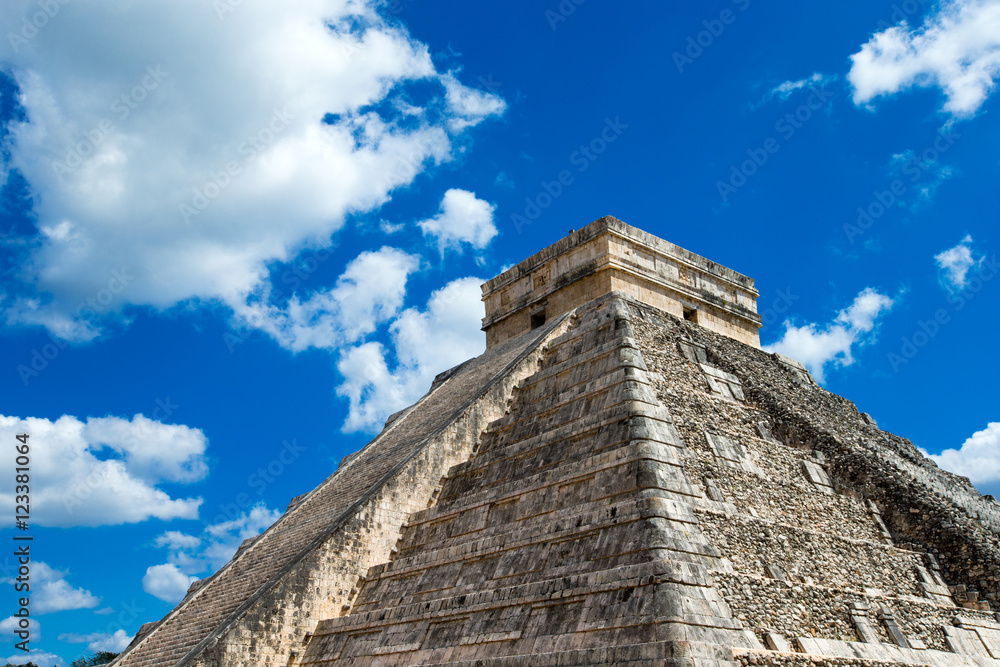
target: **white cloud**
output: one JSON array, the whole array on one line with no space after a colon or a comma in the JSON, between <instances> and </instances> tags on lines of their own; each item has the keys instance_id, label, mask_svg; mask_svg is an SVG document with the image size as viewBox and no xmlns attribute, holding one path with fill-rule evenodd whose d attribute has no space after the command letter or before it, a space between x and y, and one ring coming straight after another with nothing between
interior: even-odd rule
<instances>
[{"instance_id":1,"label":"white cloud","mask_svg":"<svg viewBox=\"0 0 1000 667\"><path fill-rule=\"evenodd\" d=\"M500 98L490 93L463 86L450 72L441 78L446 92L446 101L450 110L455 116L450 123L451 130L457 131L476 124L488 117L502 114L506 108L506 103Z\"/></svg>"},{"instance_id":2,"label":"white cloud","mask_svg":"<svg viewBox=\"0 0 1000 667\"><path fill-rule=\"evenodd\" d=\"M851 365L854 361L852 351L855 345L863 345L872 341L877 319L894 305L894 300L872 288L867 288L858 294L850 306L840 312L832 322L824 325L812 323L797 327L790 321L784 322L785 330L781 339L762 348L769 352L776 352L797 359L807 366L818 382L824 382L826 368L830 363L841 367Z\"/></svg>"},{"instance_id":3,"label":"white cloud","mask_svg":"<svg viewBox=\"0 0 1000 667\"><path fill-rule=\"evenodd\" d=\"M922 184L912 189L917 199L909 204L909 208L914 211L927 204L932 200L938 188L946 181L956 175L956 171L952 166L944 164L935 159L928 159L911 149L892 155L887 166L887 170L893 178L905 179L913 183L926 179ZM905 193L899 198L899 204L904 206L908 203L903 199Z\"/></svg>"},{"instance_id":4,"label":"white cloud","mask_svg":"<svg viewBox=\"0 0 1000 667\"><path fill-rule=\"evenodd\" d=\"M8 657L5 662L11 664L20 665L29 662L33 663L39 667L56 667L60 665L64 667L68 664L62 657L43 650L34 649L28 652L19 652Z\"/></svg>"},{"instance_id":5,"label":"white cloud","mask_svg":"<svg viewBox=\"0 0 1000 667\"><path fill-rule=\"evenodd\" d=\"M332 349L354 342L375 331L378 325L387 322L397 315L403 303L408 276L419 268L419 258L394 248L384 247L376 251L364 252L350 262L333 288L313 293L303 301L294 294L284 308L267 303L267 292L261 298L235 308L237 315L252 326L266 333L285 348L298 352L309 348Z\"/></svg>"},{"instance_id":6,"label":"white cloud","mask_svg":"<svg viewBox=\"0 0 1000 667\"><path fill-rule=\"evenodd\" d=\"M499 187L509 188L512 189L516 187L516 185L513 179L510 175L505 172L501 171L497 175L495 179L494 184Z\"/></svg>"},{"instance_id":7,"label":"white cloud","mask_svg":"<svg viewBox=\"0 0 1000 667\"><path fill-rule=\"evenodd\" d=\"M1000 422L990 422L986 429L976 432L963 443L959 449L949 448L937 455L929 455L940 467L959 475L968 477L974 484L981 485L1000 481Z\"/></svg>"},{"instance_id":8,"label":"white cloud","mask_svg":"<svg viewBox=\"0 0 1000 667\"><path fill-rule=\"evenodd\" d=\"M867 104L878 96L894 94L913 86L941 88L947 98L943 109L956 116L967 116L976 112L995 87L995 81L1000 71L1000 2L996 0L946 0L936 12L926 17L922 26L914 29L905 22L877 33L851 57L852 65L848 78L854 88L854 104Z\"/></svg>"},{"instance_id":9,"label":"white cloud","mask_svg":"<svg viewBox=\"0 0 1000 667\"><path fill-rule=\"evenodd\" d=\"M149 567L143 579L143 588L149 593L167 602L176 602L183 598L191 582L203 577L209 576L230 560L245 539L259 535L281 517L281 512L269 509L263 505L257 505L233 519L206 526L200 536L186 534L179 531L168 531L158 536L154 541L154 546L168 550L167 562Z\"/></svg>"},{"instance_id":10,"label":"white cloud","mask_svg":"<svg viewBox=\"0 0 1000 667\"><path fill-rule=\"evenodd\" d=\"M123 629L118 629L112 634L105 632L100 632L83 635L75 633L66 633L58 635L59 640L70 643L88 643L87 650L92 653L104 651L108 652L119 653L132 641L133 637L126 634Z\"/></svg>"},{"instance_id":11,"label":"white cloud","mask_svg":"<svg viewBox=\"0 0 1000 667\"><path fill-rule=\"evenodd\" d=\"M193 582L198 580L198 577L186 575L180 571L175 564L161 564L148 567L142 581L143 590L159 599L169 603L175 603L183 599L188 589Z\"/></svg>"},{"instance_id":12,"label":"white cloud","mask_svg":"<svg viewBox=\"0 0 1000 667\"><path fill-rule=\"evenodd\" d=\"M411 404L429 389L431 382L436 374L481 353L485 347L481 329L482 307L480 286L482 279L470 277L453 281L432 294L424 311L413 308L405 310L391 327L396 367L390 370L385 347L378 343L367 343L348 349L342 353L338 368L345 379L336 392L350 400L349 414L343 428L347 432L377 430L388 415Z\"/></svg>"},{"instance_id":13,"label":"white cloud","mask_svg":"<svg viewBox=\"0 0 1000 667\"><path fill-rule=\"evenodd\" d=\"M0 437L12 442L17 433L31 433L30 443L45 443L32 448L33 508L32 521L40 525L60 527L114 525L151 519L197 518L201 498L174 499L156 486L162 482L187 483L203 479L208 470L204 457L207 440L200 430L181 425L170 425L149 419L140 414L129 420L116 417L89 418L84 422L73 416L63 416L53 422L47 419L0 416ZM0 503L14 506L14 478L0 477Z\"/></svg>"},{"instance_id":14,"label":"white cloud","mask_svg":"<svg viewBox=\"0 0 1000 667\"><path fill-rule=\"evenodd\" d=\"M193 549L199 546L200 542L200 538L177 531L168 531L155 538L154 543L156 547L175 549Z\"/></svg>"},{"instance_id":15,"label":"white cloud","mask_svg":"<svg viewBox=\"0 0 1000 667\"><path fill-rule=\"evenodd\" d=\"M25 629L21 624L22 620L27 622L27 629L30 634L31 640L36 642L42 639L40 625L38 621L32 618L26 619L12 616L0 621L0 634L6 638L16 637L15 631L21 631ZM19 636L15 641L20 641Z\"/></svg>"},{"instance_id":16,"label":"white cloud","mask_svg":"<svg viewBox=\"0 0 1000 667\"><path fill-rule=\"evenodd\" d=\"M230 560L239 546L245 539L256 536L263 532L281 517L282 512L269 509L262 505L257 505L247 512L232 520L208 526L205 530L207 539L204 554L213 572Z\"/></svg>"},{"instance_id":17,"label":"white cloud","mask_svg":"<svg viewBox=\"0 0 1000 667\"><path fill-rule=\"evenodd\" d=\"M98 605L99 599L83 588L73 586L66 581L67 572L54 569L42 561L33 561L31 573L32 580L31 607L34 614L44 614L67 610L82 609L91 609ZM5 583L14 584L14 578L5 578Z\"/></svg>"},{"instance_id":18,"label":"white cloud","mask_svg":"<svg viewBox=\"0 0 1000 667\"><path fill-rule=\"evenodd\" d=\"M777 97L785 101L796 91L809 86L821 86L832 81L834 77L828 77L818 72L804 79L786 81L771 89L769 93L768 97L772 98Z\"/></svg>"},{"instance_id":19,"label":"white cloud","mask_svg":"<svg viewBox=\"0 0 1000 667\"><path fill-rule=\"evenodd\" d=\"M974 238L967 234L958 245L943 251L934 256L935 262L939 269L941 284L947 289L953 291L959 291L965 288L969 270L981 262L984 257L974 258L971 247Z\"/></svg>"},{"instance_id":20,"label":"white cloud","mask_svg":"<svg viewBox=\"0 0 1000 667\"><path fill-rule=\"evenodd\" d=\"M498 233L493 218L495 207L488 202L477 198L474 193L459 189L449 189L443 197L439 212L436 216L418 223L425 236L435 238L442 255L447 248L461 249L461 244L466 243L477 249L484 249Z\"/></svg>"},{"instance_id":21,"label":"white cloud","mask_svg":"<svg viewBox=\"0 0 1000 667\"><path fill-rule=\"evenodd\" d=\"M463 86L453 72L437 72L425 45L379 15L376 0L306 0L294 3L242 3L219 18L213 4L198 0L151 0L140 3L61 2L59 13L23 45L0 39L0 58L17 81L27 121L11 125L9 165L24 174L34 199L40 234L21 259L26 282L9 291L4 307L9 323L43 325L64 338L87 339L98 335L107 318L145 306L161 310L186 301L223 303L238 310L267 288L268 264L290 260L304 249L327 246L348 215L375 210L429 166L450 160L458 151L454 144L458 131L505 111L500 97ZM37 10L36 0L11 0L0 5L5 25L18 26L24 13Z\"/></svg>"}]
</instances>

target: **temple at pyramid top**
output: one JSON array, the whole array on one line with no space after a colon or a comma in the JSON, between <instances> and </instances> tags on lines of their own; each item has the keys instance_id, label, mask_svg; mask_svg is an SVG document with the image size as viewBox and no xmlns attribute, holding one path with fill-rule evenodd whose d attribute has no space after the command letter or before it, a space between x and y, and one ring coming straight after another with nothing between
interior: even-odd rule
<instances>
[{"instance_id":1,"label":"temple at pyramid top","mask_svg":"<svg viewBox=\"0 0 1000 667\"><path fill-rule=\"evenodd\" d=\"M574 232L482 285L486 314L483 325L489 348L534 328L581 305L610 292L622 292L640 302L758 348L761 319L756 310L757 293L753 279L627 224L607 215Z\"/></svg>"}]
</instances>

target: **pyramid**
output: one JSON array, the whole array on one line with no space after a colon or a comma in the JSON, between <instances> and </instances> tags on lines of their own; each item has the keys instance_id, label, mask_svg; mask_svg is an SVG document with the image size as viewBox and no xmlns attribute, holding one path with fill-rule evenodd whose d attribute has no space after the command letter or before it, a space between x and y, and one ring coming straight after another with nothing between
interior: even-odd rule
<instances>
[{"instance_id":1,"label":"pyramid","mask_svg":"<svg viewBox=\"0 0 1000 667\"><path fill-rule=\"evenodd\" d=\"M760 350L754 280L611 218L601 218L484 284L486 353L439 375L421 400L389 418L382 432L314 490L292 501L284 515L210 578L196 583L168 616L143 626L116 665L272 665L276 666L533 665L999 665L1000 506L963 479L938 468L908 441L884 431L854 404L819 387L802 363Z\"/></svg>"}]
</instances>

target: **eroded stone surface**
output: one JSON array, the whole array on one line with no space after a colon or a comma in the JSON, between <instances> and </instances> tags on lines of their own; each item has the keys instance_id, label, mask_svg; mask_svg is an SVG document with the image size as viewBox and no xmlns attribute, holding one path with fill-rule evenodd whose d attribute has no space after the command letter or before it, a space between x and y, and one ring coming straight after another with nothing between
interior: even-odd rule
<instances>
[{"instance_id":1,"label":"eroded stone surface","mask_svg":"<svg viewBox=\"0 0 1000 667\"><path fill-rule=\"evenodd\" d=\"M292 505L277 523L239 551L232 561L190 593L169 615L135 639L116 664L143 666L184 664L209 665L249 664L286 666L290 655L320 619L337 617L350 608L360 576L372 565L387 560L399 539L399 528L412 512L427 508L449 467L468 458L488 424L503 415L517 381L537 369L545 337L558 332L563 325L558 319L465 365L392 423L363 450L347 458L330 478Z\"/></svg>"},{"instance_id":2,"label":"eroded stone surface","mask_svg":"<svg viewBox=\"0 0 1000 667\"><path fill-rule=\"evenodd\" d=\"M301 665L353 664L364 665L458 664L507 656L506 664L600 664L607 646L645 645L675 638L686 654L702 660L728 660L731 647L752 648L759 645L732 616L714 586L708 571L728 568L700 531L691 503L702 495L679 466L685 447L673 426L671 414L657 401L644 361L632 335L631 315L621 298L604 299L575 312L575 325L551 343L540 371L520 384L509 414L490 426L475 457L451 470L436 505L411 517L394 561L371 570L351 615L319 624Z\"/></svg>"},{"instance_id":3,"label":"eroded stone surface","mask_svg":"<svg viewBox=\"0 0 1000 667\"><path fill-rule=\"evenodd\" d=\"M591 223L521 262L483 285L485 312L483 326L489 347L608 293L617 292L680 317L686 317L709 329L758 347L761 318L756 311L757 292L752 279L607 215Z\"/></svg>"}]
</instances>

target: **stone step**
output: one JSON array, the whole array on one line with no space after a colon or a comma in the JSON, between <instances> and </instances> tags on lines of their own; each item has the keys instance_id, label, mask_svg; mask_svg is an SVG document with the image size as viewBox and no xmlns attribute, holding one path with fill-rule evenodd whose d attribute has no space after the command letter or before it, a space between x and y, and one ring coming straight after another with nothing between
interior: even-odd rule
<instances>
[{"instance_id":1,"label":"stone step","mask_svg":"<svg viewBox=\"0 0 1000 667\"><path fill-rule=\"evenodd\" d=\"M655 611L642 612L651 617L678 620L713 627L743 630L739 623L725 616L728 611L723 602L719 610L710 609L711 605L722 603L713 589L706 567L693 563L683 563L670 560L656 560L611 569L554 578L513 586L486 590L423 602L403 604L371 611L360 610L347 616L321 621L314 633L314 637L347 631L354 632L422 619L426 621L436 621L451 617L464 617L474 613L502 610L508 607L558 604L659 584L678 585L684 594L676 596L677 605ZM649 590L646 596L640 595L634 605L657 605L657 597ZM593 623L616 617L602 612L607 607L595 607ZM623 594L626 602L632 594Z\"/></svg>"},{"instance_id":2,"label":"stone step","mask_svg":"<svg viewBox=\"0 0 1000 667\"><path fill-rule=\"evenodd\" d=\"M527 391L520 389L515 393L515 398L510 414L506 415L496 422L495 428L499 430L506 424L513 423L515 412L518 420L523 420L526 416L556 409L568 403L586 399L601 393L610 393L655 405L660 404L653 389L645 378L645 372L626 366L619 367L587 377L579 377L568 374L551 378ZM544 392L544 396L539 396L539 392Z\"/></svg>"},{"instance_id":3,"label":"stone step","mask_svg":"<svg viewBox=\"0 0 1000 667\"><path fill-rule=\"evenodd\" d=\"M508 414L491 424L489 432L496 435L505 434L526 423L531 424L541 421L548 425L555 426L566 423L581 414L585 414L627 401L646 403L649 410L658 408L664 414L669 414L660 404L648 386L630 377L630 369L619 367L573 387L562 393L552 391L545 401L518 398Z\"/></svg>"},{"instance_id":4,"label":"stone step","mask_svg":"<svg viewBox=\"0 0 1000 667\"><path fill-rule=\"evenodd\" d=\"M606 569L657 558L710 566L715 571L722 571L719 552L685 524L674 522L661 516L653 516L644 510L634 516L616 524L575 526L504 545L502 535L489 540L471 541L452 548L421 552L417 556L398 559L369 571L365 590L355 606L379 603L388 597L410 597L445 589L459 591L462 587L483 590L522 581L558 577L599 569Z\"/></svg>"},{"instance_id":5,"label":"stone step","mask_svg":"<svg viewBox=\"0 0 1000 667\"><path fill-rule=\"evenodd\" d=\"M670 449L660 443L645 443L639 440L633 444L564 463L521 478L510 480L485 488L470 488L457 495L439 500L437 505L418 512L411 516L410 525L452 518L472 523L484 520L490 505L520 499L538 509L538 515L554 511L567 502L574 504L604 499L611 504L617 496L643 488L656 488L676 494L680 497L701 497L701 490L688 481L682 468L672 463ZM472 510L483 515L462 519L459 514L469 514Z\"/></svg>"},{"instance_id":6,"label":"stone step","mask_svg":"<svg viewBox=\"0 0 1000 667\"><path fill-rule=\"evenodd\" d=\"M668 527L678 531L690 531L690 522L674 520L669 509L649 499L625 498L613 505L602 499L524 518L520 517L517 506L500 505L495 519L490 515L481 530L458 535L449 535L438 529L433 523L425 524L425 530L405 529L398 553L393 562L376 566L370 570L369 578L386 571L399 571L410 566L403 564L414 562L414 552L418 551L431 560L479 555L495 548L511 549L521 544L533 543L545 538L556 539L575 531L584 532L642 519L658 520L669 523ZM707 538L701 537L695 542L709 545ZM692 553L710 553L697 548Z\"/></svg>"},{"instance_id":7,"label":"stone step","mask_svg":"<svg viewBox=\"0 0 1000 667\"><path fill-rule=\"evenodd\" d=\"M532 377L521 381L519 387L527 390L533 386L558 376L575 373L590 373L589 368L605 363L606 359L613 357L617 360L623 361L640 370L646 370L644 362L640 362L641 354L634 340L616 335L610 335L602 341L594 340L587 347L577 350L575 354L560 354L564 351L557 338L546 350L542 365Z\"/></svg>"},{"instance_id":8,"label":"stone step","mask_svg":"<svg viewBox=\"0 0 1000 667\"><path fill-rule=\"evenodd\" d=\"M588 447L595 452L619 445L622 441L638 439L654 440L681 449L684 445L668 413L660 409L652 409L646 404L625 401L604 410L591 413L545 432L526 432L515 435L486 433L477 455L459 468L453 468L457 473L474 468L493 457L502 458L506 455L515 456L522 452L529 452L569 442ZM632 423L631 417L653 418L657 423L654 429L648 428L648 423Z\"/></svg>"},{"instance_id":9,"label":"stone step","mask_svg":"<svg viewBox=\"0 0 1000 667\"><path fill-rule=\"evenodd\" d=\"M739 663L733 660L732 652L713 644L689 645L686 657L677 657L678 649L665 642L652 642L643 644L615 645L599 648L570 650L555 652L477 658L473 660L450 662L427 663L425 667L569 667L589 665L626 665L630 667L662 667L668 664L672 667L693 666L699 661L708 660L718 667L737 667ZM484 651L485 656L489 655L489 651Z\"/></svg>"},{"instance_id":10,"label":"stone step","mask_svg":"<svg viewBox=\"0 0 1000 667\"><path fill-rule=\"evenodd\" d=\"M587 432L570 440L547 441L541 438L533 438L500 447L492 447L479 456L451 469L446 487L442 489L442 499L450 498L475 485L484 488L509 480L522 478L529 475L586 457L626 447L635 441L623 420L616 418L615 422L597 432L595 428L590 432L594 437L587 437ZM682 465L681 449L660 442L657 448L657 459L675 465ZM666 428L658 428L662 433Z\"/></svg>"}]
</instances>

